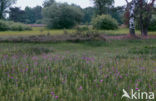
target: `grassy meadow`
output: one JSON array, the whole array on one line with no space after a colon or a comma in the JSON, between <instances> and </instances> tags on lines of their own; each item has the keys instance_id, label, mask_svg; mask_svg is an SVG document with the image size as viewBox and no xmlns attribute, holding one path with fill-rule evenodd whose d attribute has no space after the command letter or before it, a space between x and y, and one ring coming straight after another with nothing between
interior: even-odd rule
<instances>
[{"instance_id":1,"label":"grassy meadow","mask_svg":"<svg viewBox=\"0 0 156 101\"><path fill-rule=\"evenodd\" d=\"M77 30L75 29L59 29L61 30L57 29L49 30L49 29L42 27L33 27L32 30L28 31L0 31L0 37L2 38L5 37L3 38L12 37L29 36L42 35L48 35L46 34L55 35L59 35L64 34L64 31L67 31L69 33L73 33ZM129 33L129 29L127 28L120 28L116 30L99 30L98 32L109 35L118 35L125 34ZM156 33L156 32L153 31L152 33L152 31L148 33L150 34L148 35L155 35ZM140 31L137 30L136 33L138 36L140 33ZM86 26L81 26L84 27ZM89 28L90 30L90 27Z\"/></svg>"},{"instance_id":2,"label":"grassy meadow","mask_svg":"<svg viewBox=\"0 0 156 101\"><path fill-rule=\"evenodd\" d=\"M121 40L99 41L87 41L74 43L68 42L46 43L17 43L1 42L0 45L0 101L121 101L121 97L123 93L121 89L126 89L128 92L132 89L136 90L140 89L141 91L152 92L156 93L156 39L149 39L147 40ZM131 101L126 98L123 98L122 101ZM2 31L0 35L3 35Z\"/></svg>"}]
</instances>

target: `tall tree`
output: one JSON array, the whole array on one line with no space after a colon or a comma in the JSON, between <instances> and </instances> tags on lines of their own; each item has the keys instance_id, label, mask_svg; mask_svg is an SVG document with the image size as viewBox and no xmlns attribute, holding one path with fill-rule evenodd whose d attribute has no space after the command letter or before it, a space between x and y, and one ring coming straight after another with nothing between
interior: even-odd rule
<instances>
[{"instance_id":1,"label":"tall tree","mask_svg":"<svg viewBox=\"0 0 156 101\"><path fill-rule=\"evenodd\" d=\"M67 28L71 28L75 26L75 25L80 23L81 22L83 17L83 13L81 9L77 6L71 5L64 3L55 3L51 5L52 6L46 7L43 9L43 19L48 28L59 29Z\"/></svg>"},{"instance_id":2,"label":"tall tree","mask_svg":"<svg viewBox=\"0 0 156 101\"><path fill-rule=\"evenodd\" d=\"M0 19L4 18L4 14L6 13L8 8L17 1L15 0L0 0Z\"/></svg>"},{"instance_id":3,"label":"tall tree","mask_svg":"<svg viewBox=\"0 0 156 101\"><path fill-rule=\"evenodd\" d=\"M114 2L114 0L93 0L96 8L97 8L97 13L100 15L104 14L108 14L109 12L109 8L111 8L111 7Z\"/></svg>"},{"instance_id":4,"label":"tall tree","mask_svg":"<svg viewBox=\"0 0 156 101\"><path fill-rule=\"evenodd\" d=\"M123 20L124 16L125 8L124 6L120 6L116 7L112 7L110 10L110 14L113 18L117 20L120 25L123 24Z\"/></svg>"},{"instance_id":5,"label":"tall tree","mask_svg":"<svg viewBox=\"0 0 156 101\"><path fill-rule=\"evenodd\" d=\"M155 0L149 0L151 1L143 0L138 0L137 9L136 8L137 14L136 12L138 20L140 29L141 31L141 35L143 36L147 36L148 34L148 29L152 15L153 9L154 11L154 6Z\"/></svg>"},{"instance_id":6,"label":"tall tree","mask_svg":"<svg viewBox=\"0 0 156 101\"><path fill-rule=\"evenodd\" d=\"M54 3L55 3L55 0L45 0L43 4L44 7L48 7Z\"/></svg>"},{"instance_id":7,"label":"tall tree","mask_svg":"<svg viewBox=\"0 0 156 101\"><path fill-rule=\"evenodd\" d=\"M14 7L10 8L9 13L9 20L11 20L15 22L20 22L24 23L26 18L25 13L25 11L20 9L21 8L16 7L12 8Z\"/></svg>"},{"instance_id":8,"label":"tall tree","mask_svg":"<svg viewBox=\"0 0 156 101\"><path fill-rule=\"evenodd\" d=\"M127 1L129 0L126 0L129 11L129 31L131 36L135 36L135 9L137 1L138 0L133 0L130 2Z\"/></svg>"},{"instance_id":9,"label":"tall tree","mask_svg":"<svg viewBox=\"0 0 156 101\"><path fill-rule=\"evenodd\" d=\"M86 7L88 8L84 8L83 11L84 15L83 19L83 23L85 23L90 24L93 16L95 15L95 8L91 7Z\"/></svg>"}]
</instances>

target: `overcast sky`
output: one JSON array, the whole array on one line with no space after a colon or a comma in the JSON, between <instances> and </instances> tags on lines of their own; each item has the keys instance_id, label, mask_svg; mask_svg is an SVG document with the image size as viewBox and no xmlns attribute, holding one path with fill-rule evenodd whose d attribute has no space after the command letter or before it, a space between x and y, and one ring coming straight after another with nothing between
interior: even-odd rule
<instances>
[{"instance_id":1,"label":"overcast sky","mask_svg":"<svg viewBox=\"0 0 156 101\"><path fill-rule=\"evenodd\" d=\"M44 0L17 0L16 4L13 6L21 7L23 10L26 6L33 7L34 7L38 5L42 5ZM54 1L61 2L66 2L70 4L73 3L79 5L83 8L90 7L88 6L93 6L93 4L92 0L56 0ZM120 6L125 4L125 0L115 0L115 6Z\"/></svg>"}]
</instances>

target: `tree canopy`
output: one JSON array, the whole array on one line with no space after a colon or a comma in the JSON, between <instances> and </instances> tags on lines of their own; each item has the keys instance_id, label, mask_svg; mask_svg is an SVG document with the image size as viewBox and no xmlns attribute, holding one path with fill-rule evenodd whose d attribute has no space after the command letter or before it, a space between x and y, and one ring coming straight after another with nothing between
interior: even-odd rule
<instances>
[{"instance_id":1,"label":"tree canopy","mask_svg":"<svg viewBox=\"0 0 156 101\"><path fill-rule=\"evenodd\" d=\"M8 10L9 7L17 1L15 0L0 0L0 19L4 18L5 15Z\"/></svg>"},{"instance_id":2,"label":"tree canopy","mask_svg":"<svg viewBox=\"0 0 156 101\"><path fill-rule=\"evenodd\" d=\"M55 3L51 5L52 6L46 7L43 9L43 19L46 24L47 24L48 28L53 28L57 29L66 28L70 28L74 26L82 21L83 15L82 10L78 7L73 5L69 5L65 3L61 4L63 3Z\"/></svg>"}]
</instances>

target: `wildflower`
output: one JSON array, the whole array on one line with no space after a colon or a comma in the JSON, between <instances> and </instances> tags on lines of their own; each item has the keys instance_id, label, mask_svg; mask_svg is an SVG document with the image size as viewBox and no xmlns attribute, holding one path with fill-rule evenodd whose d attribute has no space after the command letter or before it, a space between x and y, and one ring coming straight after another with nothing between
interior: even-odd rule
<instances>
[{"instance_id":1,"label":"wildflower","mask_svg":"<svg viewBox=\"0 0 156 101\"><path fill-rule=\"evenodd\" d=\"M116 92L114 95L115 96L117 96Z\"/></svg>"},{"instance_id":2,"label":"wildflower","mask_svg":"<svg viewBox=\"0 0 156 101\"><path fill-rule=\"evenodd\" d=\"M139 90L139 88L136 88L136 90Z\"/></svg>"},{"instance_id":3,"label":"wildflower","mask_svg":"<svg viewBox=\"0 0 156 101\"><path fill-rule=\"evenodd\" d=\"M80 85L79 90L82 90L84 88L81 86Z\"/></svg>"},{"instance_id":4,"label":"wildflower","mask_svg":"<svg viewBox=\"0 0 156 101\"><path fill-rule=\"evenodd\" d=\"M58 96L55 96L56 99L58 99Z\"/></svg>"},{"instance_id":5,"label":"wildflower","mask_svg":"<svg viewBox=\"0 0 156 101\"><path fill-rule=\"evenodd\" d=\"M140 67L140 70L145 70L145 67Z\"/></svg>"},{"instance_id":6,"label":"wildflower","mask_svg":"<svg viewBox=\"0 0 156 101\"><path fill-rule=\"evenodd\" d=\"M103 82L103 80L100 80L100 82Z\"/></svg>"},{"instance_id":7,"label":"wildflower","mask_svg":"<svg viewBox=\"0 0 156 101\"><path fill-rule=\"evenodd\" d=\"M37 56L33 56L32 59L33 60L38 60L38 57Z\"/></svg>"},{"instance_id":8,"label":"wildflower","mask_svg":"<svg viewBox=\"0 0 156 101\"><path fill-rule=\"evenodd\" d=\"M136 87L138 87L138 84L136 84Z\"/></svg>"},{"instance_id":9,"label":"wildflower","mask_svg":"<svg viewBox=\"0 0 156 101\"><path fill-rule=\"evenodd\" d=\"M51 95L54 96L56 94L53 92L51 92Z\"/></svg>"}]
</instances>

